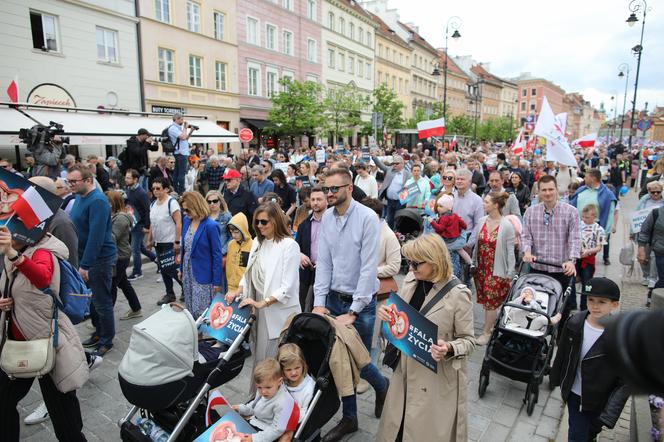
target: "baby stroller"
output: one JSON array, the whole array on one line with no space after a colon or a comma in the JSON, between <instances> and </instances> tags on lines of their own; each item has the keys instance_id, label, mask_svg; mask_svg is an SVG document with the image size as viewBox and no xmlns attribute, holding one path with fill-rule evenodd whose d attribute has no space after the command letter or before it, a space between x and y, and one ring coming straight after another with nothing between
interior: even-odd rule
<instances>
[{"instance_id":1,"label":"baby stroller","mask_svg":"<svg viewBox=\"0 0 664 442\"><path fill-rule=\"evenodd\" d=\"M514 279L508 296L499 313L489 342L487 346L480 373L478 393L480 398L484 396L489 382L490 372L494 371L513 380L527 383L524 401L527 405L527 412L530 416L538 400L539 388L544 376L549 373L551 361L555 349L558 325L551 322L551 318L557 314L562 313L566 300L570 296L574 282L573 276L564 292L559 282L548 275L532 274L520 276L520 271ZM518 309L526 311L530 316L545 317L546 321L542 329L534 330L510 322L508 318L509 309ZM540 305L537 309L528 307L514 301L520 296L522 289L529 287L535 290L534 300ZM560 267L554 264L539 262L543 264Z\"/></svg>"},{"instance_id":2,"label":"baby stroller","mask_svg":"<svg viewBox=\"0 0 664 442\"><path fill-rule=\"evenodd\" d=\"M401 245L410 240L420 235L423 230L423 219L420 213L417 209L401 209L395 213L395 233ZM404 273L408 273L408 265L405 258L402 257L400 272Z\"/></svg>"},{"instance_id":3,"label":"baby stroller","mask_svg":"<svg viewBox=\"0 0 664 442\"><path fill-rule=\"evenodd\" d=\"M204 363L195 362L198 358L198 326L203 321L204 313L196 323L190 313L178 304L165 305L159 311L140 323L134 325L129 347L119 367L119 380L122 393L133 407L119 423L122 441L137 442L147 442L151 441L131 419L140 412L141 417L150 419L171 435L167 441L190 441L205 430L205 400L209 391L235 378L242 370L244 362L251 352L243 344L255 319L252 317L233 343L229 346L222 346L223 358Z\"/></svg>"},{"instance_id":4,"label":"baby stroller","mask_svg":"<svg viewBox=\"0 0 664 442\"><path fill-rule=\"evenodd\" d=\"M290 325L281 338L281 344L290 343L297 344L303 351L309 370L309 374L314 378L316 383L314 397L309 405L307 412L298 426L294 437L295 441L319 440L321 429L336 413L340 405L340 400L338 396L336 386L330 370L329 361L331 352L336 339L335 330L323 316L311 313L301 313L294 317Z\"/></svg>"}]
</instances>

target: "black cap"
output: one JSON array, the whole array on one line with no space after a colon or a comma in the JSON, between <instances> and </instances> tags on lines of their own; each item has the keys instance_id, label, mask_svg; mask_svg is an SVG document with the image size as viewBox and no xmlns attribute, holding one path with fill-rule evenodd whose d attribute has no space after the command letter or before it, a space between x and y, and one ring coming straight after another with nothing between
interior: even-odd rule
<instances>
[{"instance_id":1,"label":"black cap","mask_svg":"<svg viewBox=\"0 0 664 442\"><path fill-rule=\"evenodd\" d=\"M151 136L152 134L147 130L148 129L142 128L138 130L137 135L147 135Z\"/></svg>"},{"instance_id":2,"label":"black cap","mask_svg":"<svg viewBox=\"0 0 664 442\"><path fill-rule=\"evenodd\" d=\"M582 293L588 296L601 297L609 299L613 301L619 301L620 297L620 289L617 284L608 278L602 277L596 277L591 279L582 285Z\"/></svg>"}]
</instances>

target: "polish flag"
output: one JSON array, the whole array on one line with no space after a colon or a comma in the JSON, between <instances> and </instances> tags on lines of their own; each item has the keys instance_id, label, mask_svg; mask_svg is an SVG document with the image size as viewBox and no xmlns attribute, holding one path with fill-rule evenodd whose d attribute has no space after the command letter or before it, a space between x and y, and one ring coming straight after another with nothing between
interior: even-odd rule
<instances>
[{"instance_id":1,"label":"polish flag","mask_svg":"<svg viewBox=\"0 0 664 442\"><path fill-rule=\"evenodd\" d=\"M206 421L206 427L208 427L212 424L211 419L211 412L214 407L221 406L231 406L222 395L215 389L209 396L207 408L205 417Z\"/></svg>"},{"instance_id":2,"label":"polish flag","mask_svg":"<svg viewBox=\"0 0 664 442\"><path fill-rule=\"evenodd\" d=\"M27 229L30 230L54 215L53 211L49 207L41 195L35 187L31 186L26 189L24 193L19 196L19 199L12 204L11 209L21 220Z\"/></svg>"},{"instance_id":3,"label":"polish flag","mask_svg":"<svg viewBox=\"0 0 664 442\"><path fill-rule=\"evenodd\" d=\"M425 139L429 137L433 137L437 136L442 137L445 133L445 123L444 118L433 120L428 120L417 123L417 126L419 139Z\"/></svg>"},{"instance_id":4,"label":"polish flag","mask_svg":"<svg viewBox=\"0 0 664 442\"><path fill-rule=\"evenodd\" d=\"M10 101L14 103L18 103L19 99L18 78L16 75L13 81L10 83L6 91L8 96L9 96Z\"/></svg>"},{"instance_id":5,"label":"polish flag","mask_svg":"<svg viewBox=\"0 0 664 442\"><path fill-rule=\"evenodd\" d=\"M386 126L384 126L383 135L383 139L385 144L387 144L388 140L388 134Z\"/></svg>"},{"instance_id":6,"label":"polish flag","mask_svg":"<svg viewBox=\"0 0 664 442\"><path fill-rule=\"evenodd\" d=\"M594 147L597 137L597 133L591 133L573 141L573 144L577 145L584 148Z\"/></svg>"},{"instance_id":7,"label":"polish flag","mask_svg":"<svg viewBox=\"0 0 664 442\"><path fill-rule=\"evenodd\" d=\"M518 155L522 155L524 150L524 148L526 145L524 131L524 130L523 126L520 130L520 131L511 148L513 154Z\"/></svg>"}]
</instances>

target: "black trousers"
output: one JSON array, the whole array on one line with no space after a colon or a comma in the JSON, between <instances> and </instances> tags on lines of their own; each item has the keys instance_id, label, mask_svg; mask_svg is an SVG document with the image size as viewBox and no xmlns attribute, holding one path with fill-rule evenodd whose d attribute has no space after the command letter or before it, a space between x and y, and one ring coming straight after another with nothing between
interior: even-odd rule
<instances>
[{"instance_id":1,"label":"black trousers","mask_svg":"<svg viewBox=\"0 0 664 442\"><path fill-rule=\"evenodd\" d=\"M141 305L137 295L126 274L126 270L129 264L130 259L128 258L117 259L115 270L115 275L112 282L111 292L114 306L117 299L117 291L119 287L122 290L133 312L141 310Z\"/></svg>"},{"instance_id":2,"label":"black trousers","mask_svg":"<svg viewBox=\"0 0 664 442\"><path fill-rule=\"evenodd\" d=\"M74 442L87 441L82 432L83 426L79 403L75 391L64 393L58 391L50 375L46 375L39 379L40 389L52 422L57 439L62 442ZM0 370L0 439L5 442L18 442L20 434L19 414L17 410L17 403L27 395L35 378L10 380L8 376Z\"/></svg>"}]
</instances>

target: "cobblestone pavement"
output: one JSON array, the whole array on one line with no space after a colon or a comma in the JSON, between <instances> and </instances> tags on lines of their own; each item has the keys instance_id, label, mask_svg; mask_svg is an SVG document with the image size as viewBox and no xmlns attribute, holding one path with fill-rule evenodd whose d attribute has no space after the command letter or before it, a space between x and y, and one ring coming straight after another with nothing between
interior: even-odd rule
<instances>
[{"instance_id":1,"label":"cobblestone pavement","mask_svg":"<svg viewBox=\"0 0 664 442\"><path fill-rule=\"evenodd\" d=\"M478 396L478 378L485 347L478 347L468 360L469 376L468 394L469 400L469 439L473 441L515 441L542 442L556 439L560 427L562 435L567 433L565 419L561 422L563 407L558 388L549 393L546 379L541 386L539 400L531 417L527 415L523 401L526 385L492 373L486 395L480 400ZM117 378L118 365L128 345L132 325L140 322L140 318L127 321L117 321L117 331L114 349L108 353L100 367L91 373L89 382L78 392L83 417L85 434L89 441L120 441L117 421L131 408L122 395ZM164 293L163 283L157 281L158 276L154 264L145 264L143 268L144 277L133 283L141 300L145 317L158 309L156 302ZM370 391L358 397L360 431L347 438L348 441L369 441L374 439L379 421L373 417L374 392ZM228 384L221 387L221 392L233 403L248 400L249 378L252 362L248 360L241 374ZM620 228L611 243L611 266L598 265L597 275L607 275L620 283L621 267L618 263L618 255L621 243L621 221ZM41 424L30 426L21 425L21 440L42 442L56 440L49 421ZM634 285L624 285L623 308L637 308L645 300L645 288ZM620 423L614 431L603 433L600 440L627 441L629 432L629 416L627 408ZM30 392L18 406L21 420L34 409L41 399L36 381ZM476 332L479 336L482 327L483 315L481 307L476 305L474 309ZM120 294L115 310L117 317L128 310L128 304ZM635 196L631 194L623 203L623 214L635 208ZM80 324L78 329L82 337L86 338L90 331L87 324ZM340 413L322 429L326 431L334 424Z\"/></svg>"}]
</instances>

